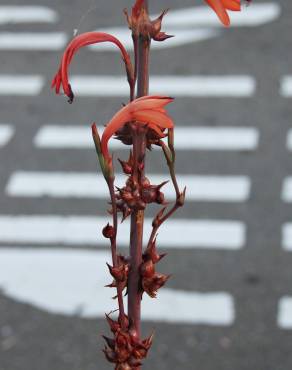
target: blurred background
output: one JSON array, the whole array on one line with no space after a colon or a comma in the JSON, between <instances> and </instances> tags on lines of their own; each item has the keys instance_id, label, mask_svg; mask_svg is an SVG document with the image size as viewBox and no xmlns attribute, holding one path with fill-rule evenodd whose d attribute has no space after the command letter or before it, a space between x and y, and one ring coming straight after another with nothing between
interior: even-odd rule
<instances>
[{"instance_id":1,"label":"blurred background","mask_svg":"<svg viewBox=\"0 0 292 370\"><path fill-rule=\"evenodd\" d=\"M226 370L290 370L292 365L292 221L291 217L292 187L292 106L292 50L291 27L292 5L290 0L256 0L239 14L231 14L232 28L223 28L212 11L200 0L149 0L152 15L165 8L171 9L165 20L165 30L177 37L160 44L154 42L151 57L151 90L177 97L169 110L176 123L177 171L181 184L188 187L188 202L160 232L157 245L169 254L160 265L160 271L174 275L155 301L145 298L143 304L143 333L145 337L155 330L155 342L143 369ZM103 370L112 368L103 359L101 334L109 333L102 315L117 306L110 298L112 292L102 287L110 280L104 263L110 261L109 250L100 233L107 220L107 195L91 140L90 124L94 121L102 127L127 99L127 86L120 57L114 48L103 45L82 50L72 63L72 85L77 97L71 106L64 96L56 96L50 89L50 82L58 67L62 51L74 34L99 29L115 34L132 50L122 10L131 6L134 1L62 0L17 1L0 0L0 6L0 355L0 370ZM158 149L148 154L147 171L155 181L167 179L167 167ZM112 143L115 157L126 158L129 152ZM127 224L120 232L121 248L127 245ZM166 194L171 196L171 188L165 188ZM149 210L148 218L155 212L154 208Z\"/></svg>"}]
</instances>

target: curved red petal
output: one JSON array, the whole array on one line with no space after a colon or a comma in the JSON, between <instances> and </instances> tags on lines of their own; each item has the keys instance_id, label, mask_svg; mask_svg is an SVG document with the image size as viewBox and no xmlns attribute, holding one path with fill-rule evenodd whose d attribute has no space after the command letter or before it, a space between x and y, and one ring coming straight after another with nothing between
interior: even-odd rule
<instances>
[{"instance_id":1,"label":"curved red petal","mask_svg":"<svg viewBox=\"0 0 292 370\"><path fill-rule=\"evenodd\" d=\"M107 124L102 136L101 145L102 151L105 158L109 159L110 157L108 150L108 142L109 140L115 133L117 131L127 122L131 121L132 120L132 116L129 107L131 103L124 107L114 115L112 119Z\"/></svg>"},{"instance_id":2,"label":"curved red petal","mask_svg":"<svg viewBox=\"0 0 292 370\"><path fill-rule=\"evenodd\" d=\"M142 111L135 112L134 116L135 120L155 125L158 127L165 128L173 128L174 126L173 122L169 116L165 113L159 112L161 111L149 110L140 110Z\"/></svg>"},{"instance_id":3,"label":"curved red petal","mask_svg":"<svg viewBox=\"0 0 292 370\"><path fill-rule=\"evenodd\" d=\"M120 50L124 61L129 62L130 58L127 52L122 44L118 39L111 35L106 33L100 32L88 32L75 37L68 45L63 55L60 68L53 80L53 83L58 80L58 74L64 91L67 96L71 97L72 92L70 86L68 78L68 72L69 66L74 56L79 49L85 46L92 44L104 42L110 42L115 44Z\"/></svg>"},{"instance_id":4,"label":"curved red petal","mask_svg":"<svg viewBox=\"0 0 292 370\"><path fill-rule=\"evenodd\" d=\"M213 9L221 21L225 26L229 26L230 24L230 19L226 10L224 6L223 5L222 0L205 0L209 6Z\"/></svg>"},{"instance_id":5,"label":"curved red petal","mask_svg":"<svg viewBox=\"0 0 292 370\"><path fill-rule=\"evenodd\" d=\"M222 0L222 3L225 8L232 11L240 11L241 9L241 0Z\"/></svg>"},{"instance_id":6,"label":"curved red petal","mask_svg":"<svg viewBox=\"0 0 292 370\"><path fill-rule=\"evenodd\" d=\"M172 98L160 96L147 96L135 100L128 104L115 114L106 126L101 139L101 146L104 157L108 160L111 158L108 151L108 140L126 123L132 121L138 121L136 123L147 124L160 135L162 134L161 128L173 128L174 126L173 122L164 109L160 107L172 102Z\"/></svg>"},{"instance_id":7,"label":"curved red petal","mask_svg":"<svg viewBox=\"0 0 292 370\"><path fill-rule=\"evenodd\" d=\"M137 110L142 109L144 110L149 109L161 109L165 106L173 101L175 99L165 96L147 96L145 97L139 98L135 100L135 104L133 105L133 109Z\"/></svg>"}]
</instances>

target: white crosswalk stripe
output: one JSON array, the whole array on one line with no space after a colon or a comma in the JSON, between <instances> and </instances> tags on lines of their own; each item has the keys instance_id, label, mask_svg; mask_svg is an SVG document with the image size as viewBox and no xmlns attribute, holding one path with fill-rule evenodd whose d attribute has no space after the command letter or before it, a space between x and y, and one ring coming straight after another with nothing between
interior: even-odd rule
<instances>
[{"instance_id":1,"label":"white crosswalk stripe","mask_svg":"<svg viewBox=\"0 0 292 370\"><path fill-rule=\"evenodd\" d=\"M256 83L253 77L244 75L224 76L175 76L167 75L165 76L152 76L150 79L150 94L161 94L179 97L226 97L233 98L252 97L256 89ZM71 83L74 93L78 96L100 96L104 97L109 96L124 97L129 95L129 89L125 76L114 76L110 75L104 76L97 76L73 75L71 79Z\"/></svg>"},{"instance_id":2,"label":"white crosswalk stripe","mask_svg":"<svg viewBox=\"0 0 292 370\"><path fill-rule=\"evenodd\" d=\"M252 127L229 127L221 126L217 127L195 126L178 126L175 130L175 146L177 150L194 150L245 151L255 150L258 146L259 140L259 133L257 129ZM78 149L93 148L93 143L89 126L45 125L40 128L34 139L35 146L42 148L63 148ZM112 140L110 146L112 149L129 149L116 140ZM103 128L99 126L99 131L102 132Z\"/></svg>"},{"instance_id":3,"label":"white crosswalk stripe","mask_svg":"<svg viewBox=\"0 0 292 370\"><path fill-rule=\"evenodd\" d=\"M277 320L278 326L282 329L292 329L292 297L290 296L285 296L280 299L278 306L278 311Z\"/></svg>"},{"instance_id":4,"label":"white crosswalk stripe","mask_svg":"<svg viewBox=\"0 0 292 370\"><path fill-rule=\"evenodd\" d=\"M10 141L14 134L14 128L9 124L0 124L0 147L2 147L4 146Z\"/></svg>"},{"instance_id":5,"label":"white crosswalk stripe","mask_svg":"<svg viewBox=\"0 0 292 370\"><path fill-rule=\"evenodd\" d=\"M116 308L116 304L111 298L114 291L103 287L108 284L109 278L106 263L111 260L110 253L99 251L77 251L57 249L8 249L2 248L0 252L0 288L4 289L6 295L19 301L25 302L52 313L79 316L88 318L97 317L104 317L104 312L109 312ZM155 302L148 297L144 296L143 301L142 315L144 320L174 323L203 324L224 326L232 324L235 316L233 299L231 295L225 292L198 293L164 288L159 293ZM66 265L66 273L63 272Z\"/></svg>"},{"instance_id":6,"label":"white crosswalk stripe","mask_svg":"<svg viewBox=\"0 0 292 370\"><path fill-rule=\"evenodd\" d=\"M17 33L13 32L0 32L0 50L59 50L64 48L67 42L67 38L66 34L61 32L41 33L31 33L23 32Z\"/></svg>"},{"instance_id":7,"label":"white crosswalk stripe","mask_svg":"<svg viewBox=\"0 0 292 370\"><path fill-rule=\"evenodd\" d=\"M287 177L283 180L282 191L282 200L285 202L292 202L292 177Z\"/></svg>"},{"instance_id":8,"label":"white crosswalk stripe","mask_svg":"<svg viewBox=\"0 0 292 370\"><path fill-rule=\"evenodd\" d=\"M280 82L280 94L284 97L291 97L292 95L292 76L286 75L288 76L283 76Z\"/></svg>"},{"instance_id":9,"label":"white crosswalk stripe","mask_svg":"<svg viewBox=\"0 0 292 370\"><path fill-rule=\"evenodd\" d=\"M35 172L26 172L20 171L12 174L6 188L6 193L10 196L39 197L46 196L59 198L60 197L95 198L108 198L108 189L102 175L93 173ZM245 201L249 198L250 190L250 178L243 176L204 176L178 175L178 182L181 187L187 186L187 201L212 201L241 202ZM149 174L148 177L152 184L159 184L168 179L169 175L154 175ZM167 183L162 189L167 199L174 199L175 194L171 183ZM115 181L116 185L121 187L125 182L126 177L118 174Z\"/></svg>"},{"instance_id":10,"label":"white crosswalk stripe","mask_svg":"<svg viewBox=\"0 0 292 370\"><path fill-rule=\"evenodd\" d=\"M33 6L11 5L0 5L0 24L21 23L54 23L58 20L58 16L56 12L48 7L42 6Z\"/></svg>"},{"instance_id":11,"label":"white crosswalk stripe","mask_svg":"<svg viewBox=\"0 0 292 370\"><path fill-rule=\"evenodd\" d=\"M287 142L286 140L287 149L290 151L292 151L292 129L290 129L287 134Z\"/></svg>"},{"instance_id":12,"label":"white crosswalk stripe","mask_svg":"<svg viewBox=\"0 0 292 370\"><path fill-rule=\"evenodd\" d=\"M0 243L31 243L44 244L49 243L65 245L82 245L95 246L100 244L104 245L105 241L101 233L102 229L107 223L109 219L105 217L81 216L58 216L52 215L14 216L0 215ZM159 235L159 244L164 247L169 248L182 248L191 249L196 248L219 249L236 250L244 247L246 238L246 228L243 222L227 220L201 220L179 219L171 219L166 224L161 226L161 232ZM128 246L129 242L129 225L127 221L119 226L119 245L124 246ZM151 229L151 220L146 219L145 228L145 235L150 235Z\"/></svg>"},{"instance_id":13,"label":"white crosswalk stripe","mask_svg":"<svg viewBox=\"0 0 292 370\"><path fill-rule=\"evenodd\" d=\"M5 96L16 95L28 96L32 96L39 95L45 84L45 80L42 76L36 75L30 75L32 76L24 75L0 75L0 95Z\"/></svg>"},{"instance_id":14,"label":"white crosswalk stripe","mask_svg":"<svg viewBox=\"0 0 292 370\"><path fill-rule=\"evenodd\" d=\"M284 223L282 227L282 248L283 248L288 251L292 251L292 223Z\"/></svg>"}]
</instances>

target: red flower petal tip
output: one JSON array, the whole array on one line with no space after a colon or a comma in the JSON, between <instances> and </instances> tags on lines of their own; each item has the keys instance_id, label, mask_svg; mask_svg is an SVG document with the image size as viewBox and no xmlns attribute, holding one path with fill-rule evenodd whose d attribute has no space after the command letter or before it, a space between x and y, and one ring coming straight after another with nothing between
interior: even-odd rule
<instances>
[{"instance_id":1,"label":"red flower petal tip","mask_svg":"<svg viewBox=\"0 0 292 370\"><path fill-rule=\"evenodd\" d=\"M236 11L240 11L241 9L241 0L205 0L205 1L214 11L217 15L221 22L227 27L230 25L230 19L227 10Z\"/></svg>"}]
</instances>

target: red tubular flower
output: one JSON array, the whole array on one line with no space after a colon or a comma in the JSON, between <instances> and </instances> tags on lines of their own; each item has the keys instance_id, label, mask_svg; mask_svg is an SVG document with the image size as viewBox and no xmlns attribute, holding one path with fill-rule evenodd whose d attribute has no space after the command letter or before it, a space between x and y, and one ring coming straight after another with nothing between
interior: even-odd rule
<instances>
[{"instance_id":1,"label":"red tubular flower","mask_svg":"<svg viewBox=\"0 0 292 370\"><path fill-rule=\"evenodd\" d=\"M98 32L87 32L76 37L70 42L65 51L63 55L60 67L52 82L51 88L55 88L57 95L60 91L61 84L62 85L64 92L69 98L70 104L73 100L74 96L68 78L68 72L69 66L76 52L81 48L88 45L93 44L105 42L110 42L116 45L120 50L124 61L129 82L133 80L133 72L131 63L130 58L127 52L122 44L118 39L111 35L106 33Z\"/></svg>"},{"instance_id":2,"label":"red tubular flower","mask_svg":"<svg viewBox=\"0 0 292 370\"><path fill-rule=\"evenodd\" d=\"M137 122L135 123L146 125L162 137L165 136L161 130L174 127L173 120L168 116L164 107L168 104L173 101L173 98L161 96L145 96L132 101L115 114L111 121L107 124L102 136L101 145L101 149L104 157L108 162L112 161L108 151L108 141L116 132L128 122Z\"/></svg>"},{"instance_id":3,"label":"red tubular flower","mask_svg":"<svg viewBox=\"0 0 292 370\"><path fill-rule=\"evenodd\" d=\"M241 0L205 0L209 6L213 9L221 21L225 26L229 26L230 24L230 19L227 10L236 11L240 11L241 9Z\"/></svg>"}]
</instances>

